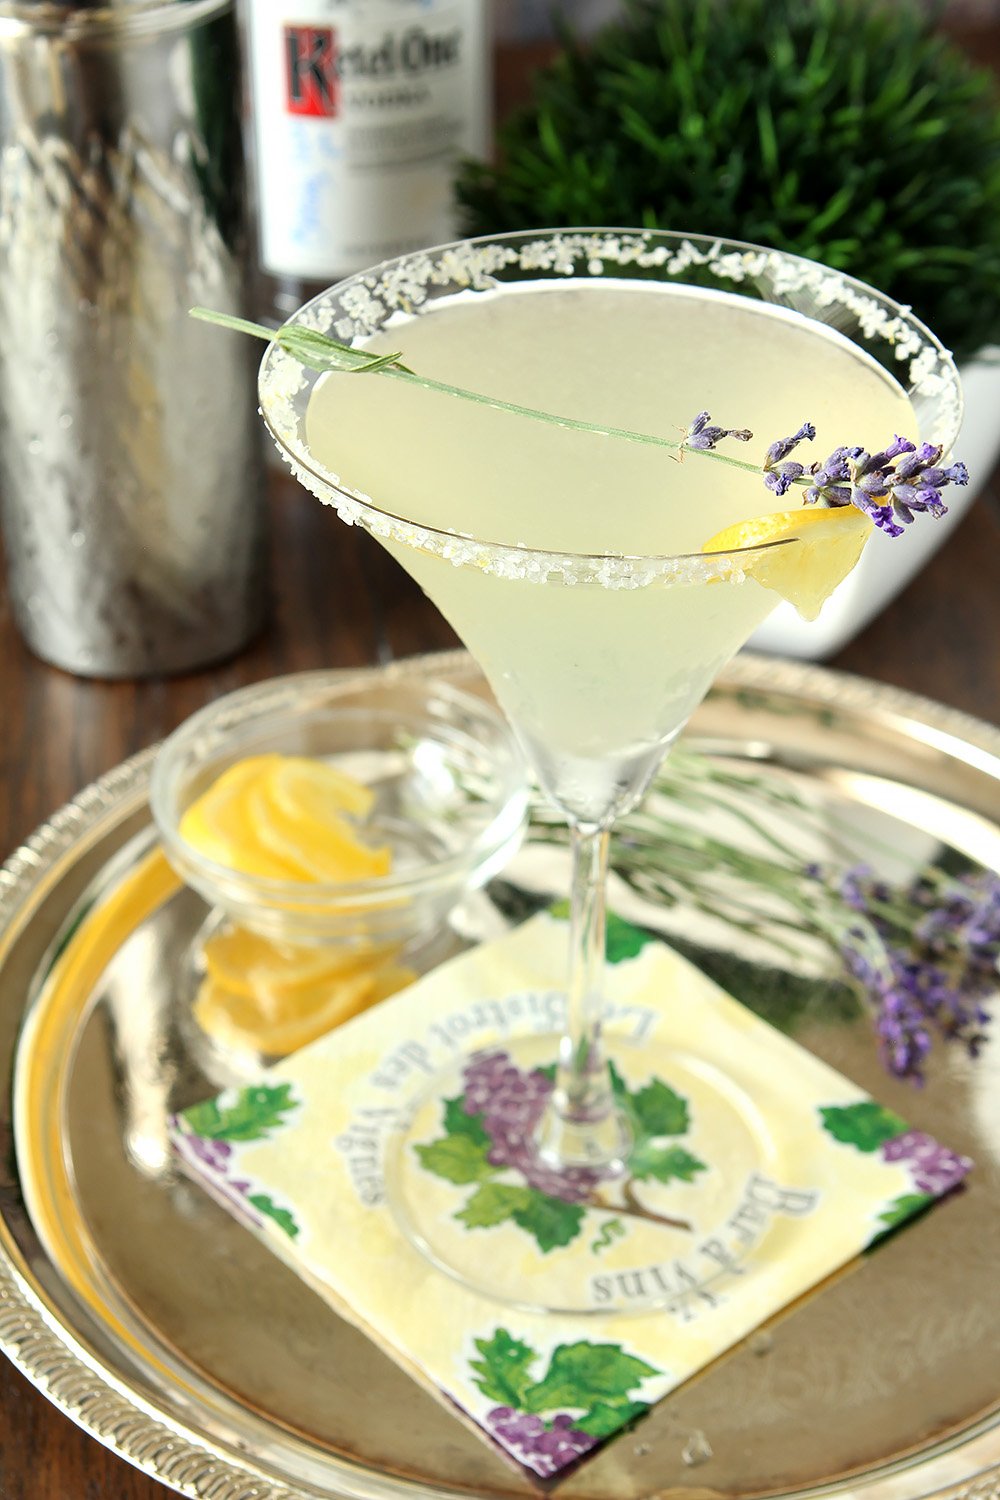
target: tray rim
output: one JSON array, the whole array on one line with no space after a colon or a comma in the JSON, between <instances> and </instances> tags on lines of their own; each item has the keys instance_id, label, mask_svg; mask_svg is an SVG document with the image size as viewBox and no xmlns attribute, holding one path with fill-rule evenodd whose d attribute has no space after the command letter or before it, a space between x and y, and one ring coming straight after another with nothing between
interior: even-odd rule
<instances>
[{"instance_id":1,"label":"tray rim","mask_svg":"<svg viewBox=\"0 0 1000 1500\"><path fill-rule=\"evenodd\" d=\"M26 1266L8 1247L0 1212L0 1351L38 1391L81 1429L136 1468L179 1493L221 1500L299 1500L331 1494L298 1483L293 1489L252 1462L239 1463L230 1452L155 1405L81 1345L76 1330L58 1318ZM974 752L972 760L1000 780L1000 727L910 691L825 667L744 652L722 671L716 686L801 698L884 721L904 719L930 730L935 743L946 737L952 755L961 747ZM123 804L144 801L156 743L132 756L89 784L37 827L0 867L0 960L28 923L67 858L98 837L106 821L121 818ZM922 1482L919 1456L863 1475L801 1492L804 1496L833 1495L850 1500L1000 1500L1000 1443L997 1430L980 1423L922 1461L930 1472ZM413 656L383 665L282 674L282 681L323 677L355 683L479 670L467 651L455 650ZM954 1471L965 1456L971 1472ZM249 686L264 691L273 678Z\"/></svg>"}]
</instances>

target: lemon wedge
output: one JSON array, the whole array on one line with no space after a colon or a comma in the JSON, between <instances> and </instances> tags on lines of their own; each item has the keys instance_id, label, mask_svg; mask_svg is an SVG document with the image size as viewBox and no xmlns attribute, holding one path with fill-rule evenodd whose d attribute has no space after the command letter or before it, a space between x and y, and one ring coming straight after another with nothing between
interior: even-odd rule
<instances>
[{"instance_id":1,"label":"lemon wedge","mask_svg":"<svg viewBox=\"0 0 1000 1500\"><path fill-rule=\"evenodd\" d=\"M210 937L203 948L206 973L193 1007L195 1018L204 1031L226 1046L257 1051L269 1056L286 1056L411 983L417 977L412 969L394 962L395 945L371 945L337 951L302 949L275 944L245 929L232 926Z\"/></svg>"},{"instance_id":2,"label":"lemon wedge","mask_svg":"<svg viewBox=\"0 0 1000 1500\"><path fill-rule=\"evenodd\" d=\"M869 518L853 505L833 508L811 508L768 514L740 522L721 530L703 545L702 552L730 552L758 546L765 549L740 560L744 572L791 603L805 620L815 619L825 601L855 566L874 525Z\"/></svg>"}]
</instances>

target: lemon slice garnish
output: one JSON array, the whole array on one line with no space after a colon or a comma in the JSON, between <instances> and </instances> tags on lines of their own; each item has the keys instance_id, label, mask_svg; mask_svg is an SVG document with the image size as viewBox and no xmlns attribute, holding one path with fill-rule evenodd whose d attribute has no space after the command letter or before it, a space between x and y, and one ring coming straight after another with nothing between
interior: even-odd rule
<instances>
[{"instance_id":1,"label":"lemon slice garnish","mask_svg":"<svg viewBox=\"0 0 1000 1500\"><path fill-rule=\"evenodd\" d=\"M780 594L807 620L816 619L825 601L855 566L873 528L872 521L853 505L833 508L808 508L768 514L740 522L717 533L703 545L702 552L733 552L746 548L767 547L740 560L741 569L763 586Z\"/></svg>"}]
</instances>

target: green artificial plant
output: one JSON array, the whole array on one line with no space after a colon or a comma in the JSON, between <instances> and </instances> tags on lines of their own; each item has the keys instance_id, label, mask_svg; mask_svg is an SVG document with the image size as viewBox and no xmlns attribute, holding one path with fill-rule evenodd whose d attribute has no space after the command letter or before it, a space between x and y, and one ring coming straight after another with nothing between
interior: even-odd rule
<instances>
[{"instance_id":1,"label":"green artificial plant","mask_svg":"<svg viewBox=\"0 0 1000 1500\"><path fill-rule=\"evenodd\" d=\"M936 31L930 18L907 5L861 0L626 0L626 15L585 45L567 34L561 55L536 75L533 100L500 128L498 165L465 164L458 191L472 234L573 224L660 227L748 240L813 257L868 281L915 310L960 360L1000 340L1000 117L992 75L977 69Z\"/></svg>"}]
</instances>

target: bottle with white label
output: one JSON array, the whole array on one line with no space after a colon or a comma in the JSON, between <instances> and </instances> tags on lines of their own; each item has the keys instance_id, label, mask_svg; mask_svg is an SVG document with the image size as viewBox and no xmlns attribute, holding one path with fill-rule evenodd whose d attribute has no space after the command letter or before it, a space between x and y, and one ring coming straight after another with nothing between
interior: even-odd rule
<instances>
[{"instance_id":1,"label":"bottle with white label","mask_svg":"<svg viewBox=\"0 0 1000 1500\"><path fill-rule=\"evenodd\" d=\"M249 76L261 272L269 279L273 314L285 318L311 292L386 258L450 239L458 230L452 183L460 158L487 154L491 122L491 30L488 0L244 0L243 23Z\"/></svg>"}]
</instances>

